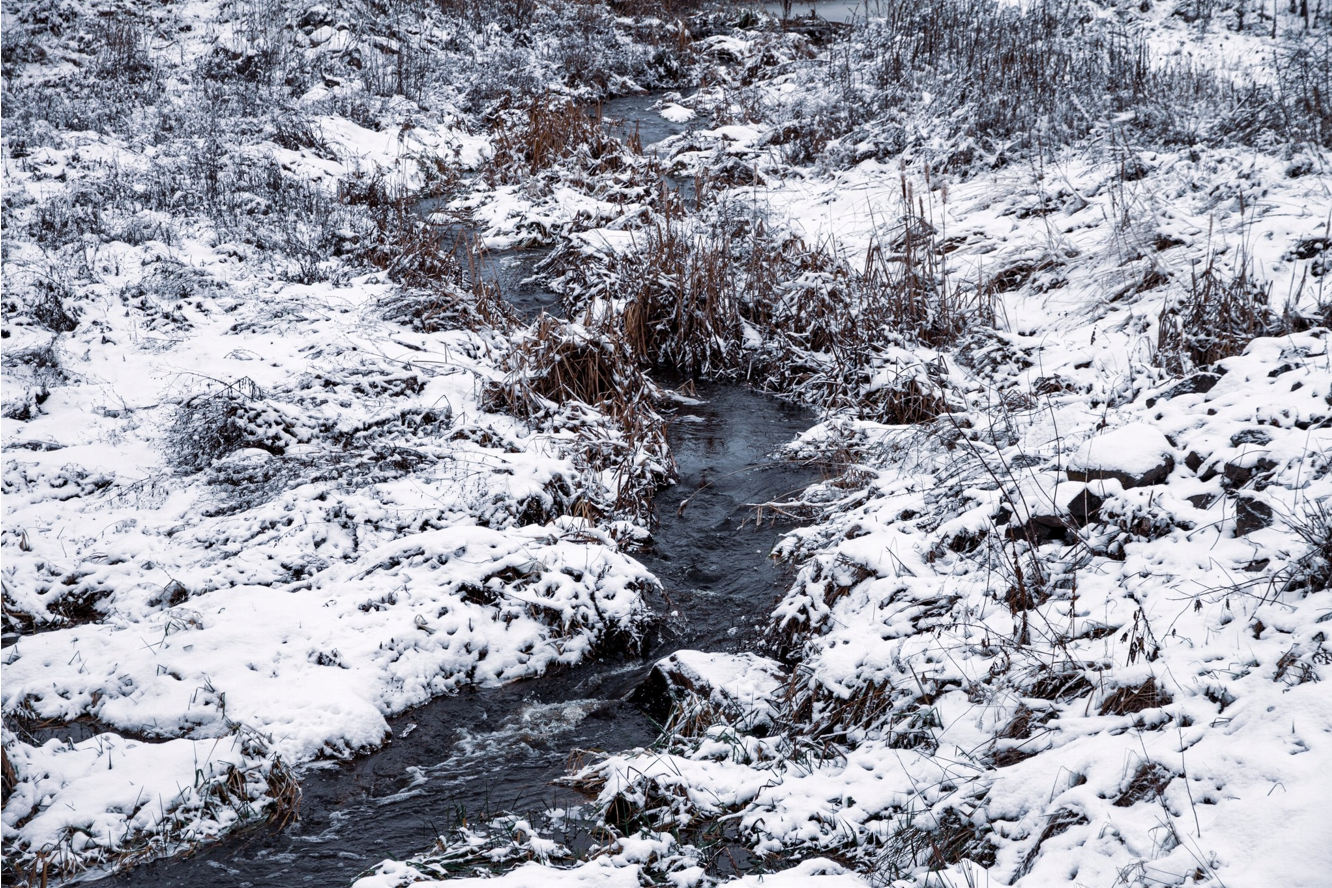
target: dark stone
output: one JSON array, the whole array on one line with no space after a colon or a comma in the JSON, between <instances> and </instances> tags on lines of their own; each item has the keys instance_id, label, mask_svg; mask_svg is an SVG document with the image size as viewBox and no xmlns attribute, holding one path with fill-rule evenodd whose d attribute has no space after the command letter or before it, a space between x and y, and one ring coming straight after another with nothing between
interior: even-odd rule
<instances>
[{"instance_id":1,"label":"dark stone","mask_svg":"<svg viewBox=\"0 0 1332 888\"><path fill-rule=\"evenodd\" d=\"M1247 466L1234 462L1228 462L1224 468L1225 485L1233 489L1242 488L1256 479L1261 480L1278 466L1272 459L1260 458L1251 465Z\"/></svg>"},{"instance_id":2,"label":"dark stone","mask_svg":"<svg viewBox=\"0 0 1332 888\"><path fill-rule=\"evenodd\" d=\"M1195 451L1190 452L1185 459L1185 465L1192 471L1196 473L1205 462L1205 457Z\"/></svg>"},{"instance_id":3,"label":"dark stone","mask_svg":"<svg viewBox=\"0 0 1332 888\"><path fill-rule=\"evenodd\" d=\"M1264 446L1270 443L1272 439L1270 432L1260 428L1251 428L1240 431L1231 437L1230 442L1232 447L1238 447L1244 445Z\"/></svg>"},{"instance_id":4,"label":"dark stone","mask_svg":"<svg viewBox=\"0 0 1332 888\"><path fill-rule=\"evenodd\" d=\"M1241 537L1269 526L1273 523L1274 517L1273 511L1269 505L1256 497L1246 495L1242 495L1235 498L1236 536Z\"/></svg>"},{"instance_id":5,"label":"dark stone","mask_svg":"<svg viewBox=\"0 0 1332 888\"><path fill-rule=\"evenodd\" d=\"M1050 542L1068 543L1069 520L1058 516L1040 515L1034 517L1025 524L1010 525L1007 530L1007 538L1012 541L1026 542L1032 545L1039 545Z\"/></svg>"},{"instance_id":6,"label":"dark stone","mask_svg":"<svg viewBox=\"0 0 1332 888\"><path fill-rule=\"evenodd\" d=\"M1101 480L1118 480L1125 489L1159 484L1165 481L1174 468L1174 458L1166 453L1161 462L1144 472L1132 473L1114 469L1098 469L1087 471L1068 469L1067 474L1071 480L1086 482Z\"/></svg>"},{"instance_id":7,"label":"dark stone","mask_svg":"<svg viewBox=\"0 0 1332 888\"><path fill-rule=\"evenodd\" d=\"M1107 498L1098 495L1086 488L1074 497L1068 505L1068 512L1074 523L1079 527L1092 523L1099 517L1099 511Z\"/></svg>"},{"instance_id":8,"label":"dark stone","mask_svg":"<svg viewBox=\"0 0 1332 888\"><path fill-rule=\"evenodd\" d=\"M1205 393L1211 390L1221 378L1218 373L1200 372L1192 375L1177 383L1158 396L1147 399L1146 406L1150 408L1160 401L1169 400L1185 394Z\"/></svg>"},{"instance_id":9,"label":"dark stone","mask_svg":"<svg viewBox=\"0 0 1332 888\"><path fill-rule=\"evenodd\" d=\"M1197 509L1208 509L1217 499L1216 495L1204 493L1191 496L1186 500Z\"/></svg>"},{"instance_id":10,"label":"dark stone","mask_svg":"<svg viewBox=\"0 0 1332 888\"><path fill-rule=\"evenodd\" d=\"M1291 258L1302 260L1309 260L1332 248L1332 239L1324 238L1313 238L1300 241L1288 254Z\"/></svg>"},{"instance_id":11,"label":"dark stone","mask_svg":"<svg viewBox=\"0 0 1332 888\"><path fill-rule=\"evenodd\" d=\"M630 695L628 701L647 715L651 720L659 725L664 725L669 717L674 701L671 692L671 684L659 664L651 670L646 678Z\"/></svg>"}]
</instances>

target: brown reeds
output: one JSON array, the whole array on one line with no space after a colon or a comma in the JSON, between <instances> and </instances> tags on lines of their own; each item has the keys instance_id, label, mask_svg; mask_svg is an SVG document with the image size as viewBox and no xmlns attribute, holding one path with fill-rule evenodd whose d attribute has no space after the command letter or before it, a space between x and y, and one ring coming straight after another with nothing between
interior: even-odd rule
<instances>
[{"instance_id":1,"label":"brown reeds","mask_svg":"<svg viewBox=\"0 0 1332 888\"><path fill-rule=\"evenodd\" d=\"M674 475L674 465L666 437L664 421L653 405L655 391L621 337L544 316L523 336L505 361L506 377L487 388L487 408L502 410L539 426L575 432L574 461L581 468L596 474L609 473L613 498L596 502L594 491L576 501L573 513L594 520L611 515L651 520L651 494Z\"/></svg>"},{"instance_id":2,"label":"brown reeds","mask_svg":"<svg viewBox=\"0 0 1332 888\"><path fill-rule=\"evenodd\" d=\"M522 108L502 107L493 115L493 154L482 172L489 184L516 184L568 160L577 159L583 173L591 175L617 171L625 165L624 155L641 155L641 146L635 132L624 140L619 139L602 114L600 106L585 108L568 99L547 92L534 98Z\"/></svg>"},{"instance_id":3,"label":"brown reeds","mask_svg":"<svg viewBox=\"0 0 1332 888\"><path fill-rule=\"evenodd\" d=\"M1241 254L1236 268L1228 275L1217 268L1214 254L1204 269L1191 275L1189 293L1179 305L1166 305L1161 312L1154 362L1172 373L1183 374L1193 367L1207 367L1225 358L1240 354L1252 339L1281 332L1283 322L1269 304L1271 286L1259 283L1254 277L1246 254Z\"/></svg>"},{"instance_id":4,"label":"brown reeds","mask_svg":"<svg viewBox=\"0 0 1332 888\"><path fill-rule=\"evenodd\" d=\"M723 232L711 237L690 230L681 217L668 212L647 230L642 252L629 261L652 268L651 274L626 275L625 306L623 312L623 333L630 348L649 363L672 366L691 376L721 377L738 369L741 334L740 302L737 288L740 282L731 259L730 240Z\"/></svg>"}]
</instances>

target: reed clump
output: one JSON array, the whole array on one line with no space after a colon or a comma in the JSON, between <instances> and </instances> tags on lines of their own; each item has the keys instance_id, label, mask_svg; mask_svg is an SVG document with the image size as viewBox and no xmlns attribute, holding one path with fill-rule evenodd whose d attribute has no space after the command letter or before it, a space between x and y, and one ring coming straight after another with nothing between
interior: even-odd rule
<instances>
[{"instance_id":1,"label":"reed clump","mask_svg":"<svg viewBox=\"0 0 1332 888\"><path fill-rule=\"evenodd\" d=\"M623 339L543 315L523 336L504 361L505 377L489 386L485 394L487 409L502 410L551 432L573 433L572 458L585 475L586 494L570 511L593 521L612 516L651 521L651 495L676 472L666 436L665 422L655 407L656 389L642 372Z\"/></svg>"},{"instance_id":2,"label":"reed clump","mask_svg":"<svg viewBox=\"0 0 1332 888\"><path fill-rule=\"evenodd\" d=\"M482 172L490 185L519 184L553 167L573 161L584 174L595 175L620 171L627 166L626 155L641 155L641 146L635 133L621 141L603 116L599 105L590 110L566 98L546 93L532 99L523 107L501 106L492 113L492 142L495 150Z\"/></svg>"},{"instance_id":3,"label":"reed clump","mask_svg":"<svg viewBox=\"0 0 1332 888\"><path fill-rule=\"evenodd\" d=\"M1170 372L1182 375L1193 367L1205 367L1242 352L1253 339L1282 332L1283 321L1270 306L1270 285L1261 284L1254 276L1246 256L1241 255L1234 271L1228 275L1217 267L1214 255L1203 270L1192 275L1187 296L1178 304L1167 304L1160 316L1154 363Z\"/></svg>"}]
</instances>

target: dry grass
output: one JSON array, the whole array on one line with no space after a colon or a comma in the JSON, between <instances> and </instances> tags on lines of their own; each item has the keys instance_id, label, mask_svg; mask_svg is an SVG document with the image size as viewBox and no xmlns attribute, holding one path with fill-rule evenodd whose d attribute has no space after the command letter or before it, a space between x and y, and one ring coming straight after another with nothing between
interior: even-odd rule
<instances>
[{"instance_id":1,"label":"dry grass","mask_svg":"<svg viewBox=\"0 0 1332 888\"><path fill-rule=\"evenodd\" d=\"M485 394L488 409L502 410L548 430L575 433L573 455L576 465L590 474L588 492L576 503L572 513L594 520L611 515L646 521L652 517L651 494L675 474L663 419L654 407L655 389L620 338L544 316L522 336L505 361L506 377L490 386ZM595 477L608 475L613 497L598 500Z\"/></svg>"},{"instance_id":2,"label":"dry grass","mask_svg":"<svg viewBox=\"0 0 1332 888\"><path fill-rule=\"evenodd\" d=\"M903 178L902 195L907 211L888 239L873 242L868 249L864 264L862 288L867 309L882 328L896 331L916 342L937 348L953 344L972 327L995 325L993 305L983 290L975 295L967 295L950 278L944 262L944 247L934 226L929 220L922 200L912 211L913 197L911 186Z\"/></svg>"},{"instance_id":3,"label":"dry grass","mask_svg":"<svg viewBox=\"0 0 1332 888\"><path fill-rule=\"evenodd\" d=\"M732 261L729 239L723 232L711 237L691 232L681 217L668 212L647 230L643 251L627 261L637 267L637 274L625 266L620 279L627 284L622 320L624 337L632 350L649 363L675 367L690 376L722 377L738 370L741 327L739 288L740 280ZM643 275L641 262L653 271Z\"/></svg>"},{"instance_id":4,"label":"dry grass","mask_svg":"<svg viewBox=\"0 0 1332 888\"><path fill-rule=\"evenodd\" d=\"M544 171L567 161L576 161L582 173L594 175L621 171L626 165L625 155L641 155L641 145L634 133L625 141L619 139L604 119L599 106L593 109L585 108L566 98L545 93L519 108L502 106L493 113L492 136L494 153L483 170L483 175L489 184L518 184Z\"/></svg>"},{"instance_id":5,"label":"dry grass","mask_svg":"<svg viewBox=\"0 0 1332 888\"><path fill-rule=\"evenodd\" d=\"M949 808L935 818L935 822L929 828L918 826L914 817L895 830L882 854L875 862L875 871L881 880L877 884L890 885L894 879L908 877L921 866L935 871L944 869L967 858L985 866L992 866L995 861L995 848L988 836L992 829L988 825L978 826L963 818L956 809Z\"/></svg>"},{"instance_id":6,"label":"dry grass","mask_svg":"<svg viewBox=\"0 0 1332 888\"><path fill-rule=\"evenodd\" d=\"M1302 589L1311 591L1332 588L1332 501L1325 500L1306 500L1300 512L1286 518L1286 522L1308 548L1287 570L1285 588L1289 591Z\"/></svg>"},{"instance_id":7,"label":"dry grass","mask_svg":"<svg viewBox=\"0 0 1332 888\"><path fill-rule=\"evenodd\" d=\"M1100 707L1100 715L1127 715L1165 706L1172 702L1172 698L1168 692L1158 687L1154 678L1149 678L1139 686L1128 686L1118 688L1108 695Z\"/></svg>"},{"instance_id":8,"label":"dry grass","mask_svg":"<svg viewBox=\"0 0 1332 888\"><path fill-rule=\"evenodd\" d=\"M820 67L790 107L796 118L778 122L792 133L793 161L806 162L824 154L829 142L852 133L834 153L835 159L850 163L864 158L855 145L870 145L880 158L919 146L951 168L1004 165L1016 157L1078 142L1114 127L1131 133L1134 141L1154 145L1239 144L1262 146L1311 142L1327 146L1332 138L1332 108L1325 85L1332 70L1332 42L1326 38L1327 12L1316 12L1314 31L1301 40L1272 40L1270 69L1249 76L1201 62L1166 57L1143 35L1111 17L1097 21L1071 0L1017 6L991 0L952 0L924 5L903 0L875 4L875 20L858 26L845 46ZM1282 9L1281 33L1293 37L1294 24Z\"/></svg>"},{"instance_id":9,"label":"dry grass","mask_svg":"<svg viewBox=\"0 0 1332 888\"><path fill-rule=\"evenodd\" d=\"M576 401L595 407L610 416L619 418L630 414L650 393L650 385L623 344L612 337L544 315L517 344L507 363L508 374L502 383L492 389L493 400L511 414L526 419L538 418L555 406Z\"/></svg>"},{"instance_id":10,"label":"dry grass","mask_svg":"<svg viewBox=\"0 0 1332 888\"><path fill-rule=\"evenodd\" d=\"M1239 354L1255 338L1280 332L1283 324L1269 304L1270 285L1261 285L1253 275L1246 255L1241 255L1234 271L1227 275L1216 264L1216 257L1212 255L1203 271L1192 274L1189 293L1179 305L1166 305L1160 317L1157 344L1153 355L1154 363L1173 373L1183 374L1193 367L1207 367L1225 358Z\"/></svg>"}]
</instances>

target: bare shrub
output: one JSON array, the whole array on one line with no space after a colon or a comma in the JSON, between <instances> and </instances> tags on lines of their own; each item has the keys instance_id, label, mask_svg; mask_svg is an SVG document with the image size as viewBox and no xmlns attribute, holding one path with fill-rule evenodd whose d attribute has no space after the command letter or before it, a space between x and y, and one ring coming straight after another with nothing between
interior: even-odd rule
<instances>
[{"instance_id":1,"label":"bare shrub","mask_svg":"<svg viewBox=\"0 0 1332 888\"><path fill-rule=\"evenodd\" d=\"M50 389L67 381L67 375L56 347L58 337L52 337L51 341L43 345L17 349L6 349L3 354L4 367L24 372L32 383L24 388L22 397L7 401L3 416L10 420L28 421L40 414L42 405L50 398ZM12 396L12 385L5 393Z\"/></svg>"},{"instance_id":2,"label":"bare shrub","mask_svg":"<svg viewBox=\"0 0 1332 888\"><path fill-rule=\"evenodd\" d=\"M474 31L481 31L491 24L498 25L502 31L511 33L525 29L531 22L537 10L537 3L532 0L443 0L437 0L438 7L448 15L461 17L466 20Z\"/></svg>"},{"instance_id":3,"label":"bare shrub","mask_svg":"<svg viewBox=\"0 0 1332 888\"><path fill-rule=\"evenodd\" d=\"M865 293L864 299L875 322L889 330L899 332L914 341L937 348L953 344L963 333L976 326L994 326L993 306L982 293L970 299L950 280L943 261L944 252L935 227L926 219L923 206L919 212L911 211L912 193L904 181L904 202L908 209L900 223L890 234L890 240L879 239L870 245L865 261L862 286Z\"/></svg>"},{"instance_id":4,"label":"bare shrub","mask_svg":"<svg viewBox=\"0 0 1332 888\"><path fill-rule=\"evenodd\" d=\"M65 305L72 297L70 290L62 283L46 277L40 277L34 283L29 303L29 310L35 322L44 329L53 333L72 333L78 326L78 317Z\"/></svg>"},{"instance_id":5,"label":"bare shrub","mask_svg":"<svg viewBox=\"0 0 1332 888\"><path fill-rule=\"evenodd\" d=\"M81 188L68 193L56 195L38 203L34 208L27 227L29 236L38 244L48 249L56 249L79 241L83 236L98 234L103 228L104 197L92 189Z\"/></svg>"},{"instance_id":6,"label":"bare shrub","mask_svg":"<svg viewBox=\"0 0 1332 888\"><path fill-rule=\"evenodd\" d=\"M260 449L279 456L292 444L311 440L311 433L288 412L281 410L278 405L265 401L263 391L247 376L236 381L193 396L179 406L165 438L168 459L178 470L193 473L207 468L219 459L244 448Z\"/></svg>"},{"instance_id":7,"label":"bare shrub","mask_svg":"<svg viewBox=\"0 0 1332 888\"><path fill-rule=\"evenodd\" d=\"M1286 579L1285 588L1290 591L1302 589L1313 591L1332 588L1332 499L1311 500L1306 499L1299 512L1286 517L1286 522L1306 545L1306 551L1285 571Z\"/></svg>"},{"instance_id":8,"label":"bare shrub","mask_svg":"<svg viewBox=\"0 0 1332 888\"><path fill-rule=\"evenodd\" d=\"M373 95L388 98L399 95L417 102L424 96L432 71L430 52L421 45L419 39L399 40L387 50L382 51L371 49L364 54L361 73L367 91Z\"/></svg>"},{"instance_id":9,"label":"bare shrub","mask_svg":"<svg viewBox=\"0 0 1332 888\"><path fill-rule=\"evenodd\" d=\"M295 114L283 114L274 121L273 128L272 141L280 147L295 151L308 150L317 157L331 160L335 157L329 145L312 120L304 116Z\"/></svg>"},{"instance_id":10,"label":"bare shrub","mask_svg":"<svg viewBox=\"0 0 1332 888\"><path fill-rule=\"evenodd\" d=\"M142 84L153 78L156 73L149 46L149 36L143 28L130 18L118 16L103 23L96 34L97 54L93 70L96 77L103 80L108 79L131 84Z\"/></svg>"},{"instance_id":11,"label":"bare shrub","mask_svg":"<svg viewBox=\"0 0 1332 888\"><path fill-rule=\"evenodd\" d=\"M407 286L433 288L441 282L461 283L461 265L444 229L428 223L415 212L412 196L405 194L370 203L369 208L370 228L354 248L358 258L383 271L394 281ZM344 200L350 199L344 191Z\"/></svg>"}]
</instances>

